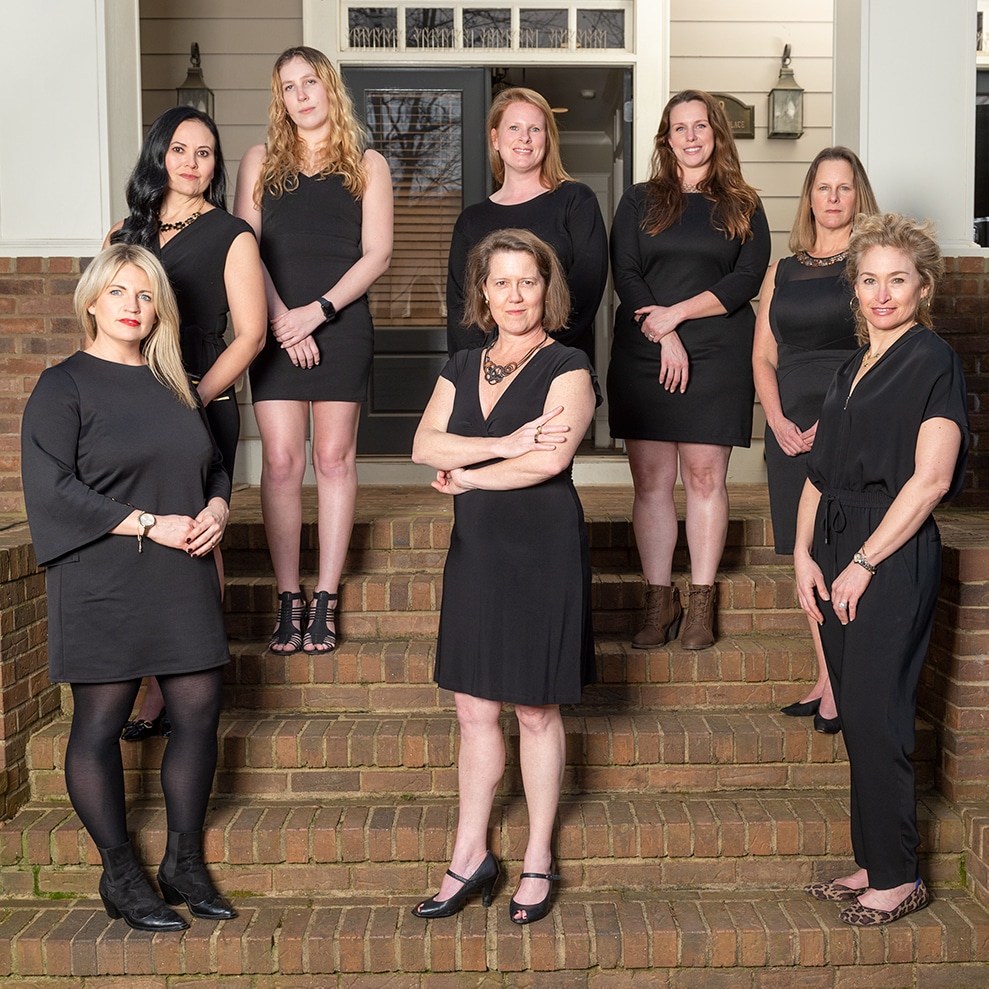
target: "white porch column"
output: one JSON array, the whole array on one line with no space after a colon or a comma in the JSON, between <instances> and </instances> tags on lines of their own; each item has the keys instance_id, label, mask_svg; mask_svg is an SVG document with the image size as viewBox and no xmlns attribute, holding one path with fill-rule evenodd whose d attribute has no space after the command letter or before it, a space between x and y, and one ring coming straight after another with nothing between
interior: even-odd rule
<instances>
[{"instance_id":1,"label":"white porch column","mask_svg":"<svg viewBox=\"0 0 989 989\"><path fill-rule=\"evenodd\" d=\"M862 157L881 207L936 221L943 251L948 254L981 253L973 241L975 134L975 71L976 0L952 0L935 4L929 0L835 0L834 143L849 145Z\"/></svg>"},{"instance_id":2,"label":"white porch column","mask_svg":"<svg viewBox=\"0 0 989 989\"><path fill-rule=\"evenodd\" d=\"M91 256L97 252L110 225L125 214L124 186L141 142L139 26L138 0L3 0L0 41L0 253L5 256Z\"/></svg>"}]
</instances>

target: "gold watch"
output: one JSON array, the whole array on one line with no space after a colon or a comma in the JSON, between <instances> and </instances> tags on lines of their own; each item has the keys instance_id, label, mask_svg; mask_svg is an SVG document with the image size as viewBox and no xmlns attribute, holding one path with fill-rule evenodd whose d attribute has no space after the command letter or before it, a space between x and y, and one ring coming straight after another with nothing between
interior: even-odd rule
<instances>
[{"instance_id":1,"label":"gold watch","mask_svg":"<svg viewBox=\"0 0 989 989\"><path fill-rule=\"evenodd\" d=\"M147 535L149 530L156 524L157 520L153 514L146 512L142 512L139 516L138 523L141 528L137 535L138 543L139 553L143 553L143 537Z\"/></svg>"}]
</instances>

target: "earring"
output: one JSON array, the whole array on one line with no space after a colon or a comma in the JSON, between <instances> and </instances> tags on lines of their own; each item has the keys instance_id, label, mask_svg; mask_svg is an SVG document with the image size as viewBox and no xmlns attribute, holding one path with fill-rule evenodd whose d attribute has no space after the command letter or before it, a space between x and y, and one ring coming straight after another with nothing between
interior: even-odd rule
<instances>
[{"instance_id":1,"label":"earring","mask_svg":"<svg viewBox=\"0 0 989 989\"><path fill-rule=\"evenodd\" d=\"M485 295L484 300L485 305L488 305L489 303L489 298L486 296Z\"/></svg>"},{"instance_id":2,"label":"earring","mask_svg":"<svg viewBox=\"0 0 989 989\"><path fill-rule=\"evenodd\" d=\"M858 301L857 297L853 295L849 301L849 307L853 314L858 311Z\"/></svg>"}]
</instances>

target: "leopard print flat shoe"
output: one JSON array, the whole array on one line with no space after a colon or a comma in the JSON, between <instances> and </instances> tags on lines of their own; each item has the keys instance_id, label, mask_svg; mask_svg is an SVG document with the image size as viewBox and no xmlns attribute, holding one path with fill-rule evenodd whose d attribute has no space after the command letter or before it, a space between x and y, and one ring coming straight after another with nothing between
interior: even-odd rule
<instances>
[{"instance_id":1,"label":"leopard print flat shoe","mask_svg":"<svg viewBox=\"0 0 989 989\"><path fill-rule=\"evenodd\" d=\"M884 925L900 919L910 913L923 909L931 903L931 897L922 880L918 879L915 889L896 907L890 911L867 907L857 902L841 911L838 918L846 924L862 927Z\"/></svg>"},{"instance_id":2,"label":"leopard print flat shoe","mask_svg":"<svg viewBox=\"0 0 989 989\"><path fill-rule=\"evenodd\" d=\"M844 902L854 900L858 894L864 892L867 887L859 888L852 888L843 885L834 880L826 882L813 883L804 887L804 892L818 900L828 902Z\"/></svg>"}]
</instances>

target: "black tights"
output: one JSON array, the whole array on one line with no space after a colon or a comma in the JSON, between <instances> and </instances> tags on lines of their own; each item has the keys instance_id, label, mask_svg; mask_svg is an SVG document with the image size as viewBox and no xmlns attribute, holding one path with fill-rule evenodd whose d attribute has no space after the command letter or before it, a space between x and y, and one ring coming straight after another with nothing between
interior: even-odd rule
<instances>
[{"instance_id":1,"label":"black tights","mask_svg":"<svg viewBox=\"0 0 989 989\"><path fill-rule=\"evenodd\" d=\"M102 684L72 683L74 710L65 763L66 786L72 805L98 848L113 847L128 841L120 733L131 712L141 681L137 680ZM207 671L158 677L173 730L166 744L160 771L169 831L199 831L203 827L217 760L217 730L222 693L222 666Z\"/></svg>"}]
</instances>

